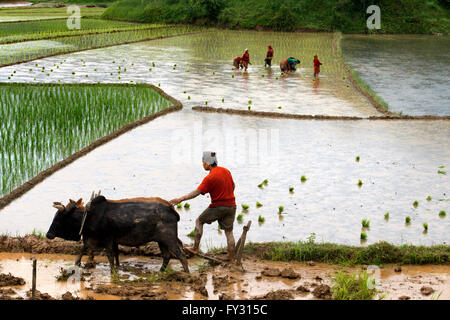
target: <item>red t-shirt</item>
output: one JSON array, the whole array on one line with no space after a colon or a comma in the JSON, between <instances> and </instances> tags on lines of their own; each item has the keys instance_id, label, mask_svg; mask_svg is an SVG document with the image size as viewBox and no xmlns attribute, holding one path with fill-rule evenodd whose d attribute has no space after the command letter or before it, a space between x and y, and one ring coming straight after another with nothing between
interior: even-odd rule
<instances>
[{"instance_id":1,"label":"red t-shirt","mask_svg":"<svg viewBox=\"0 0 450 320\"><path fill-rule=\"evenodd\" d=\"M242 57L242 61L249 62L250 58L249 59L249 54L248 52L244 52L243 56Z\"/></svg>"},{"instance_id":2,"label":"red t-shirt","mask_svg":"<svg viewBox=\"0 0 450 320\"><path fill-rule=\"evenodd\" d=\"M229 207L236 206L234 194L234 182L231 175L230 171L222 167L217 166L212 168L210 172L203 180L201 184L197 188L203 195L209 193L211 197L211 201L210 208L214 207L223 206Z\"/></svg>"}]
</instances>

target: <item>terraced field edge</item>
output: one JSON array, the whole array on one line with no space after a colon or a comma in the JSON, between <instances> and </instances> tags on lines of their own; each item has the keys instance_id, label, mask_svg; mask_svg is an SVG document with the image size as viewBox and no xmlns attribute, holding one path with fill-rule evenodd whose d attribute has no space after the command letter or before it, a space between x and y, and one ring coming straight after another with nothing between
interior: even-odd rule
<instances>
[{"instance_id":1,"label":"terraced field edge","mask_svg":"<svg viewBox=\"0 0 450 320\"><path fill-rule=\"evenodd\" d=\"M198 112L223 113L233 115L245 116L288 119L307 120L355 120L353 121L362 120L413 120L442 121L446 121L450 120L450 116L441 116L431 115L415 116L391 114L383 116L357 117L355 116L341 116L319 115L314 115L294 114L274 112L260 111L244 110L228 108L220 108L201 106L195 106L191 109Z\"/></svg>"},{"instance_id":2,"label":"terraced field edge","mask_svg":"<svg viewBox=\"0 0 450 320\"><path fill-rule=\"evenodd\" d=\"M341 44L342 36L342 32L335 32L333 41L334 53L337 59L341 62L346 73L348 79L351 83L355 89L368 99L371 104L376 108L376 110L383 114L392 116L397 114L389 111L388 104L372 90L368 84L367 84L361 79L356 71L352 70L350 66L346 63L344 58L342 54Z\"/></svg>"}]
</instances>

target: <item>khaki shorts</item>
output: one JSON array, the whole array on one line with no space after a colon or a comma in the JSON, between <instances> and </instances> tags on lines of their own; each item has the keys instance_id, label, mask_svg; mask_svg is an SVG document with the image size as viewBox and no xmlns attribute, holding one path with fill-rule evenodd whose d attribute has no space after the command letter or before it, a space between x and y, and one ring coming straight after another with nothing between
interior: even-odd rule
<instances>
[{"instance_id":1,"label":"khaki shorts","mask_svg":"<svg viewBox=\"0 0 450 320\"><path fill-rule=\"evenodd\" d=\"M202 212L198 218L201 223L205 223L210 224L215 221L218 221L220 228L227 231L232 231L236 212L236 207L230 207L220 206L218 207L208 208Z\"/></svg>"}]
</instances>

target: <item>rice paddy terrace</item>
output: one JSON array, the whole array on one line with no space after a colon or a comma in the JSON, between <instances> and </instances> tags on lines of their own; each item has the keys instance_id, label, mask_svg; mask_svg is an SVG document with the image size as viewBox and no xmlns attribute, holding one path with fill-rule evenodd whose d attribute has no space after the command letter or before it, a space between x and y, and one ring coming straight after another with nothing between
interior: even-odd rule
<instances>
[{"instance_id":1,"label":"rice paddy terrace","mask_svg":"<svg viewBox=\"0 0 450 320\"><path fill-rule=\"evenodd\" d=\"M431 245L449 242L449 221L443 213L450 212L448 170L450 155L448 109L418 105L412 114L445 116L434 121L422 120L371 121L370 117L383 116L360 91L356 90L335 47L336 35L331 33L283 33L218 30L184 26L138 25L116 22L106 25L102 20L87 18L82 30L66 31L59 20L22 22L21 30L11 27L12 22L0 23L0 92L0 112L2 119L0 148L2 177L1 194L6 197L13 189L72 154L127 124L167 108L176 102L161 94L160 89L183 104L183 110L157 119L123 134L57 171L0 211L0 232L12 235L47 229L54 214L51 202L89 196L92 190L101 189L103 194L112 199L140 196L158 196L169 199L187 192L200 183L204 173L199 159L203 150L214 149L219 153L219 164L230 169L236 182L239 224L252 219L256 224L248 235L249 241L297 241L314 233L318 241L364 245L383 240L398 244L407 243ZM323 115L335 117L333 121L278 119L198 112L191 108L204 106L301 115ZM197 215L210 201L204 197L190 201L190 209L181 208L180 238L187 243ZM224 234L214 224L205 226L203 249L225 245ZM249 47L252 64L247 72L233 70L231 60ZM292 55L302 61L296 73L279 73L278 62ZM265 49L269 43L276 49L272 69L264 68ZM319 79L313 79L312 57L315 52L323 64ZM358 65L358 56L346 55L344 35L344 59L351 65ZM390 105L392 100L382 91L376 91ZM359 121L343 121L339 117L361 117ZM409 114L409 109L396 107L393 111ZM420 89L408 91L408 95L421 95ZM365 81L364 69L357 69ZM448 97L444 96L443 104L448 106Z\"/></svg>"}]
</instances>

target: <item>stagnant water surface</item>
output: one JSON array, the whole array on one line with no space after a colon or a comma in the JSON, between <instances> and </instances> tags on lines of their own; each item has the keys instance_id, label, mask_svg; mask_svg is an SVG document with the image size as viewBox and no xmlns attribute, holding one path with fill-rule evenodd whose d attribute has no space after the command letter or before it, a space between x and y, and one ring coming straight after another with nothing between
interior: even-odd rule
<instances>
[{"instance_id":1,"label":"stagnant water surface","mask_svg":"<svg viewBox=\"0 0 450 320\"><path fill-rule=\"evenodd\" d=\"M92 191L100 189L107 198L114 199L141 196L159 196L168 200L185 194L196 188L206 174L201 165L202 150L216 150L220 164L230 169L236 184L236 198L239 214L241 204L248 204L251 208L243 216L243 224L252 219L253 225L247 237L248 241L289 241L304 240L312 233L316 233L316 241L360 245L361 219L370 219L367 244L383 240L398 244L408 243L429 245L449 242L450 220L438 216L440 209L450 213L449 174L439 174L438 170L448 170L450 155L450 127L446 121L308 121L269 119L200 113L188 109L157 119L128 133L93 151L50 177L0 212L0 233L23 234L36 230L47 231L55 212L53 201L66 203L69 199L88 198ZM209 200L206 195L189 201L190 210L180 209L179 235L183 241L189 242L187 235L193 229L196 217L207 207ZM226 245L225 235L217 229L217 222L204 228L203 249ZM242 225L235 223L235 236L240 236ZM268 185L260 189L257 185L268 178ZM284 207L284 214L278 215L279 205ZM405 224L406 215L413 219L410 224ZM309 179L304 183L299 180L303 174ZM257 222L260 215L266 219L263 224ZM424 233L423 222L428 223L428 232ZM391 215L387 221L383 216L387 211ZM418 208L412 207L415 200L419 202ZM357 186L358 179L363 181L362 187ZM257 200L264 205L256 209ZM294 187L294 193L289 193L289 187ZM355 156L360 156L360 162L355 161ZM432 201L425 200L430 194Z\"/></svg>"},{"instance_id":2,"label":"stagnant water surface","mask_svg":"<svg viewBox=\"0 0 450 320\"><path fill-rule=\"evenodd\" d=\"M322 33L318 34L311 33L301 34L262 32L217 31L187 36L183 36L93 50L39 60L0 69L0 82L91 82L143 82L158 85L169 94L182 101L185 106L204 105L232 108L271 111L286 113L358 116L369 116L379 114L366 99L350 86L340 63L335 59L333 51L333 34ZM252 64L247 72L233 70L232 59L242 54L245 48L249 49ZM290 56L298 58L302 61L297 72L281 76L279 62ZM313 55L317 51L323 64L319 81L313 81ZM272 68L264 68L264 60L268 43L274 47L275 55Z\"/></svg>"},{"instance_id":3,"label":"stagnant water surface","mask_svg":"<svg viewBox=\"0 0 450 320\"><path fill-rule=\"evenodd\" d=\"M449 71L450 51L450 37L444 36L400 35L379 35L375 36L351 35L346 35L342 42L342 48L345 59L359 73L361 78L383 99L388 103L390 110L411 115L450 115L450 75Z\"/></svg>"}]
</instances>

